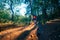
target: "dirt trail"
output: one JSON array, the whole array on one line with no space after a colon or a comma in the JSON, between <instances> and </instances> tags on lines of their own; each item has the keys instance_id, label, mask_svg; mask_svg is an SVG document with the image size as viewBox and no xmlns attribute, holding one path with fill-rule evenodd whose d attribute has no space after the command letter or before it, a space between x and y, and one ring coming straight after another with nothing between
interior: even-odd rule
<instances>
[{"instance_id":1,"label":"dirt trail","mask_svg":"<svg viewBox=\"0 0 60 40\"><path fill-rule=\"evenodd\" d=\"M35 24L33 23L30 25L22 29L22 27L19 28L11 29L10 30L5 30L5 31L0 32L0 40L15 40L17 37L19 37L19 35L21 35L23 32L32 30L35 27ZM22 29L22 30L21 29Z\"/></svg>"},{"instance_id":2,"label":"dirt trail","mask_svg":"<svg viewBox=\"0 0 60 40\"><path fill-rule=\"evenodd\" d=\"M32 23L30 25L26 27L22 27L10 29L0 32L0 40L38 40L38 38L36 34L37 32L38 26L37 28L36 24ZM54 20L49 20L51 21L47 22L46 27L43 28L45 28L44 31L43 35L49 35L51 33L55 30L57 29L53 29L58 26L60 26L60 19L56 19ZM58 31L60 28L58 27ZM47 36L43 36L45 37Z\"/></svg>"}]
</instances>

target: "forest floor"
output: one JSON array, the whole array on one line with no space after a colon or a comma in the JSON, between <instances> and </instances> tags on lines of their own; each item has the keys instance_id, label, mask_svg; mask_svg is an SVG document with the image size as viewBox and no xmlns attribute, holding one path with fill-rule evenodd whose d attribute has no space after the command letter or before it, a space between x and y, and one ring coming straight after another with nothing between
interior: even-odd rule
<instances>
[{"instance_id":1,"label":"forest floor","mask_svg":"<svg viewBox=\"0 0 60 40\"><path fill-rule=\"evenodd\" d=\"M37 33L38 29L40 25L38 23L39 26L36 26L36 24L34 22L29 25L30 26L22 27L18 27L10 29L4 30L0 32L0 40L39 40L42 39L40 40L45 39L49 36L46 36L52 34L52 33L57 31L60 30L60 19L53 19L55 20L51 20L46 23L43 27L43 31L39 31L39 32L43 33L39 35L38 33L38 35L41 36L40 39L39 38L37 35Z\"/></svg>"}]
</instances>

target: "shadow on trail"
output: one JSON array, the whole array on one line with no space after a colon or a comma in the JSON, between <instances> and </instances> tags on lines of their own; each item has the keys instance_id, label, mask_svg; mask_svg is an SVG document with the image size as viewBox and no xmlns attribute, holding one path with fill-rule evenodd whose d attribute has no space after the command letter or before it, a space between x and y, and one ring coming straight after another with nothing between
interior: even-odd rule
<instances>
[{"instance_id":1,"label":"shadow on trail","mask_svg":"<svg viewBox=\"0 0 60 40\"><path fill-rule=\"evenodd\" d=\"M51 36L54 36L56 34L56 36L58 36L58 34L60 35L59 33L60 33L60 21L53 21L52 23L47 23L45 25L43 25L40 23L38 24L37 35L38 36L38 40L52 40L52 39L49 39L49 37L55 38ZM56 40L57 39L57 40L60 40L60 39L57 39L58 37L57 37L54 39L53 40ZM59 38L60 38L60 37Z\"/></svg>"},{"instance_id":2,"label":"shadow on trail","mask_svg":"<svg viewBox=\"0 0 60 40\"><path fill-rule=\"evenodd\" d=\"M38 23L37 35L38 39L39 40L45 40L44 33L43 35L45 27L41 24L43 23Z\"/></svg>"},{"instance_id":3,"label":"shadow on trail","mask_svg":"<svg viewBox=\"0 0 60 40\"><path fill-rule=\"evenodd\" d=\"M25 39L29 34L30 32L36 28L36 25L33 29L25 31L26 32L21 33L21 35L19 35L19 37L15 40L25 40Z\"/></svg>"},{"instance_id":4,"label":"shadow on trail","mask_svg":"<svg viewBox=\"0 0 60 40\"><path fill-rule=\"evenodd\" d=\"M30 31L26 31L24 32L20 35L19 36L17 39L18 40L25 40L25 37L28 36L29 32L30 34Z\"/></svg>"}]
</instances>

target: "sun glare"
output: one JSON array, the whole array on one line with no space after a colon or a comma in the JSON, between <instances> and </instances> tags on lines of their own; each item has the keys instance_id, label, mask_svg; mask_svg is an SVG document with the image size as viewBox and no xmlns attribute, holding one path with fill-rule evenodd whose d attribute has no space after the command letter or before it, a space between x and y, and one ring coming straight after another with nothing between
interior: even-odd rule
<instances>
[{"instance_id":1,"label":"sun glare","mask_svg":"<svg viewBox=\"0 0 60 40\"><path fill-rule=\"evenodd\" d=\"M17 6L13 8L15 9L13 9L16 14L17 12L17 15L20 15L25 16L26 12L26 10L27 4L21 3L21 5L17 5Z\"/></svg>"}]
</instances>

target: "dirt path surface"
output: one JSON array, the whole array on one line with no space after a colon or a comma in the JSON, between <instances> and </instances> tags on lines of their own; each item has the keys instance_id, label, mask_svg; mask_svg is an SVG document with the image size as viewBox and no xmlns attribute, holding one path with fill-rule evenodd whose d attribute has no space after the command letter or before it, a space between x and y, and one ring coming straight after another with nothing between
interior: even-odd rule
<instances>
[{"instance_id":1,"label":"dirt path surface","mask_svg":"<svg viewBox=\"0 0 60 40\"><path fill-rule=\"evenodd\" d=\"M26 38L24 36L30 35L27 33L29 32L30 33L32 31L36 30L35 25L33 22L32 24L26 27L22 27L11 29L0 32L0 40L22 40ZM22 38L17 38L20 36Z\"/></svg>"},{"instance_id":2,"label":"dirt path surface","mask_svg":"<svg viewBox=\"0 0 60 40\"><path fill-rule=\"evenodd\" d=\"M26 27L22 27L10 29L3 31L0 32L0 40L46 40L44 39L48 40L52 40L47 38L49 37L53 34L56 34L57 35L58 33L60 36L59 32L60 34L60 32L57 31L60 30L60 19L55 19L53 20L48 21L50 22L46 22L48 23L43 26L43 27L39 24L38 23L36 27L36 23L35 25L34 22L30 24L30 25ZM37 32L40 32L40 35L39 33L37 37ZM40 26L40 31L38 31L38 29ZM57 34L56 33L53 32L57 32ZM60 37L57 39L58 40ZM39 36L39 37L38 38L38 36Z\"/></svg>"},{"instance_id":3,"label":"dirt path surface","mask_svg":"<svg viewBox=\"0 0 60 40\"><path fill-rule=\"evenodd\" d=\"M36 34L37 34L36 31L37 33L37 28L35 28L35 29L30 32L30 33L26 38L26 40L38 40L38 38Z\"/></svg>"},{"instance_id":4,"label":"dirt path surface","mask_svg":"<svg viewBox=\"0 0 60 40\"><path fill-rule=\"evenodd\" d=\"M54 19L54 20L51 20L47 22L45 25L41 26L39 23L38 26L40 28L37 30L39 33L38 33L39 40L60 40L60 19ZM38 30L39 30L39 31ZM39 34L40 33L40 34Z\"/></svg>"}]
</instances>

